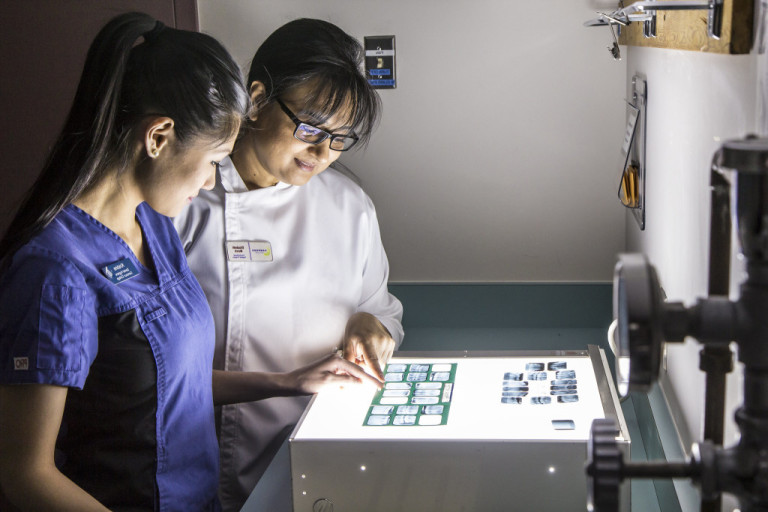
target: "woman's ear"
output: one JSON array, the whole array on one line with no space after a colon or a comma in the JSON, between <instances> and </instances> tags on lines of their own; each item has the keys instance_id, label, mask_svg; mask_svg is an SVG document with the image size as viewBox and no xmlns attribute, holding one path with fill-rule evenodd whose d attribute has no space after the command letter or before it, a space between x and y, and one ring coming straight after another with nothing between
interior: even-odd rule
<instances>
[{"instance_id":1,"label":"woman's ear","mask_svg":"<svg viewBox=\"0 0 768 512\"><path fill-rule=\"evenodd\" d=\"M165 117L156 117L151 119L146 127L144 137L144 144L147 155L151 158L157 158L162 150L168 146L170 140L174 135L174 122L171 118Z\"/></svg>"},{"instance_id":2,"label":"woman's ear","mask_svg":"<svg viewBox=\"0 0 768 512\"><path fill-rule=\"evenodd\" d=\"M253 81L250 86L250 93L251 107L248 116L251 121L256 121L259 112L267 102L266 88L262 82L258 81Z\"/></svg>"}]
</instances>

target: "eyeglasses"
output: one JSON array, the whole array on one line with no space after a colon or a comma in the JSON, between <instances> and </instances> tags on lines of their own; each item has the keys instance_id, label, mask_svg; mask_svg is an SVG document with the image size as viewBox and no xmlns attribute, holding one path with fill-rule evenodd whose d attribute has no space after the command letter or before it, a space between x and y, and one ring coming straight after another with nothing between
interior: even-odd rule
<instances>
[{"instance_id":1,"label":"eyeglasses","mask_svg":"<svg viewBox=\"0 0 768 512\"><path fill-rule=\"evenodd\" d=\"M330 149L337 151L346 151L351 148L358 142L359 138L355 134L336 135L304 122L300 121L292 111L278 98L275 98L278 104L285 114L287 114L296 126L293 134L296 139L311 144L316 145L321 143L330 137Z\"/></svg>"}]
</instances>

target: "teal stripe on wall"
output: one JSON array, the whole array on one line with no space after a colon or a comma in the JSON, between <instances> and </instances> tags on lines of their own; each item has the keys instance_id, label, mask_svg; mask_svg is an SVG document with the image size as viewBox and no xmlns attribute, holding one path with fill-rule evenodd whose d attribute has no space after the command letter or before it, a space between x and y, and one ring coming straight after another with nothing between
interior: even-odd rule
<instances>
[{"instance_id":1,"label":"teal stripe on wall","mask_svg":"<svg viewBox=\"0 0 768 512\"><path fill-rule=\"evenodd\" d=\"M404 307L403 327L480 328L549 328L558 327L581 328L608 328L612 317L612 283L580 283L572 284L550 283L500 283L496 284L390 284L389 291L400 299Z\"/></svg>"},{"instance_id":2,"label":"teal stripe on wall","mask_svg":"<svg viewBox=\"0 0 768 512\"><path fill-rule=\"evenodd\" d=\"M391 284L388 289L403 302L404 311L403 324L406 336L399 350L561 350L584 349L591 343L607 349L606 333L612 317L612 288L610 283L567 284L539 283L504 284Z\"/></svg>"}]
</instances>

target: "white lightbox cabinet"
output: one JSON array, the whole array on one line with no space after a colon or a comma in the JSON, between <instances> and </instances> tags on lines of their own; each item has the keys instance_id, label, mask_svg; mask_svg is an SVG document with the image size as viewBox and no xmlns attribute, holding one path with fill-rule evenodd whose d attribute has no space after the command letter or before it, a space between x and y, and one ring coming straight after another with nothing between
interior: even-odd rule
<instances>
[{"instance_id":1,"label":"white lightbox cabinet","mask_svg":"<svg viewBox=\"0 0 768 512\"><path fill-rule=\"evenodd\" d=\"M592 419L614 417L620 426L616 436L628 460L630 452L630 439L603 351L594 345L582 351L468 352L398 352L387 367L385 389L327 390L315 396L289 439L293 506L294 512L406 512L585 511L587 497L585 462ZM630 495L628 484L622 490L622 510L629 511Z\"/></svg>"}]
</instances>

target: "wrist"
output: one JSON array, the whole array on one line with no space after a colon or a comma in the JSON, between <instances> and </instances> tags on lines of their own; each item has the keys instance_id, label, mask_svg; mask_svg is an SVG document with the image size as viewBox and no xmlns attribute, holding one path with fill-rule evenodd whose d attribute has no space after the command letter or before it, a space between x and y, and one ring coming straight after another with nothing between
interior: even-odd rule
<instances>
[{"instance_id":1,"label":"wrist","mask_svg":"<svg viewBox=\"0 0 768 512\"><path fill-rule=\"evenodd\" d=\"M302 373L300 368L289 372L275 374L275 378L272 380L276 388L274 392L280 396L295 396L307 394L302 388Z\"/></svg>"}]
</instances>

